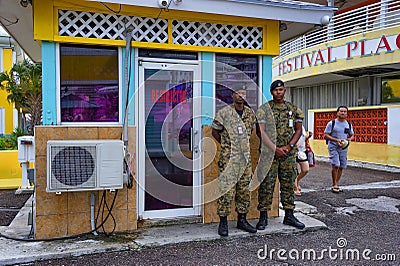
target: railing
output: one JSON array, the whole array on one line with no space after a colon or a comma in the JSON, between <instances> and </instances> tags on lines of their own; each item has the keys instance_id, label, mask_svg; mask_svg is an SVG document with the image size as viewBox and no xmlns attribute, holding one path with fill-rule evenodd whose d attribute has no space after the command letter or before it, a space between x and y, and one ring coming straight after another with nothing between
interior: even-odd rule
<instances>
[{"instance_id":1,"label":"railing","mask_svg":"<svg viewBox=\"0 0 400 266\"><path fill-rule=\"evenodd\" d=\"M304 35L286 42L280 45L280 54L278 58L312 46L360 33L365 33L369 31L400 25L400 0L383 0L380 2L355 9L348 12L338 14L333 16L329 24L327 25L311 31Z\"/></svg>"}]
</instances>

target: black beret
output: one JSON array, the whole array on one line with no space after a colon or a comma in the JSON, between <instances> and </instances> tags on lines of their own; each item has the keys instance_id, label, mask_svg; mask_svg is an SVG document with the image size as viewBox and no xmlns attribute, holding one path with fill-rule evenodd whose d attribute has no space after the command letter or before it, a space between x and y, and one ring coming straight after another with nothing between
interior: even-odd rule
<instances>
[{"instance_id":1,"label":"black beret","mask_svg":"<svg viewBox=\"0 0 400 266\"><path fill-rule=\"evenodd\" d=\"M276 80L271 84L270 89L270 91L273 91L275 88L280 87L284 87L284 82L281 80Z\"/></svg>"}]
</instances>

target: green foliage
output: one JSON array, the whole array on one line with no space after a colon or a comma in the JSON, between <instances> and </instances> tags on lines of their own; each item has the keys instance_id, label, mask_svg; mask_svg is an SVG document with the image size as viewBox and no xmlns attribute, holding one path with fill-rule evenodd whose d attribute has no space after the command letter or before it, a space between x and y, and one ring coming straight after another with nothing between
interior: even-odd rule
<instances>
[{"instance_id":1,"label":"green foliage","mask_svg":"<svg viewBox=\"0 0 400 266\"><path fill-rule=\"evenodd\" d=\"M8 92L7 99L10 103L14 103L17 110L22 110L23 114L30 114L32 127L41 124L42 104L41 93L42 95L42 69L40 64L35 64L27 60L14 65L8 73L7 71L0 73L0 88Z\"/></svg>"},{"instance_id":2,"label":"green foliage","mask_svg":"<svg viewBox=\"0 0 400 266\"><path fill-rule=\"evenodd\" d=\"M20 128L18 127L9 137L12 147L15 147L16 150L18 147L18 137L26 135L26 132Z\"/></svg>"},{"instance_id":3,"label":"green foliage","mask_svg":"<svg viewBox=\"0 0 400 266\"><path fill-rule=\"evenodd\" d=\"M1 137L0 140L0 150L7 150L7 149L9 145L7 139L5 137Z\"/></svg>"},{"instance_id":4,"label":"green foliage","mask_svg":"<svg viewBox=\"0 0 400 266\"><path fill-rule=\"evenodd\" d=\"M393 91L392 93L392 89L389 85L388 82L384 82L382 86L382 102L386 103L391 101L394 96Z\"/></svg>"},{"instance_id":5,"label":"green foliage","mask_svg":"<svg viewBox=\"0 0 400 266\"><path fill-rule=\"evenodd\" d=\"M22 136L27 135L25 131L20 128L17 128L14 132L9 135L6 135L0 138L0 150L17 150L18 148L18 137Z\"/></svg>"}]
</instances>

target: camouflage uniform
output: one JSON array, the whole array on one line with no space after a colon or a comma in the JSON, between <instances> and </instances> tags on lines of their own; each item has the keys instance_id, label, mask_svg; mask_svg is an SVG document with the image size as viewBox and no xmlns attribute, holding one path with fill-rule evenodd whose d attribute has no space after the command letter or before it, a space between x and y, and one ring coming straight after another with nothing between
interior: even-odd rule
<instances>
[{"instance_id":1,"label":"camouflage uniform","mask_svg":"<svg viewBox=\"0 0 400 266\"><path fill-rule=\"evenodd\" d=\"M260 179L265 178L261 182L258 192L258 211L269 211L272 203L274 189L277 175L280 183L281 202L284 209L294 209L294 194L293 189L294 181L297 175L296 155L297 151L296 145L290 151L288 155L284 157L278 158L274 156L270 169L262 164L269 166L262 158L263 152L260 159L261 164L257 172ZM265 124L267 134L277 147L288 145L294 134L294 123L303 121L304 115L300 109L291 103L286 101L282 104L274 103L272 100L264 104L257 110L256 116L259 124ZM293 127L289 126L289 119L293 119ZM269 149L263 142L263 150ZM276 129L276 140L274 135Z\"/></svg>"},{"instance_id":2,"label":"camouflage uniform","mask_svg":"<svg viewBox=\"0 0 400 266\"><path fill-rule=\"evenodd\" d=\"M221 138L221 149L218 163L219 171L218 183L220 192L222 195L217 202L217 214L223 217L228 216L231 211L231 204L234 196L235 198L235 207L237 213L244 214L249 211L250 199L249 185L252 175L250 152L250 136L257 120L254 113L249 107L244 106L241 118L235 109L234 105L229 105L220 110L217 114L213 122L212 127L220 132Z\"/></svg>"}]
</instances>

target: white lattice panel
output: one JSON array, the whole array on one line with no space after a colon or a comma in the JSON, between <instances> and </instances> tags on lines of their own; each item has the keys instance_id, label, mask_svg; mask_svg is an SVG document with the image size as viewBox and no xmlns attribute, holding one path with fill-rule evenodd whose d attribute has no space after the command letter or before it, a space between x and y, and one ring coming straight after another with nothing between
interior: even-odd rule
<instances>
[{"instance_id":1,"label":"white lattice panel","mask_svg":"<svg viewBox=\"0 0 400 266\"><path fill-rule=\"evenodd\" d=\"M58 20L59 28L59 35L62 36L78 37L102 39L123 40L125 39L125 33L127 29L132 30L133 41L144 42L168 43L168 25L167 20L141 17L117 15L115 14L107 14L86 12L59 10L59 16Z\"/></svg>"},{"instance_id":2,"label":"white lattice panel","mask_svg":"<svg viewBox=\"0 0 400 266\"><path fill-rule=\"evenodd\" d=\"M243 26L220 24L216 24L197 22L182 21L174 20L173 23L173 44L179 44L197 46L222 47L227 48L259 49L262 49L263 32L261 27L255 27Z\"/></svg>"},{"instance_id":3,"label":"white lattice panel","mask_svg":"<svg viewBox=\"0 0 400 266\"><path fill-rule=\"evenodd\" d=\"M133 41L142 42L168 43L168 21L165 19L160 19L112 14L107 14L66 10L59 10L58 15L59 35L62 36L118 40L125 40L126 30L132 30ZM256 27L196 22L173 20L172 24L173 40L173 44L200 46L249 49L261 50L263 41L263 32L262 27Z\"/></svg>"}]
</instances>

